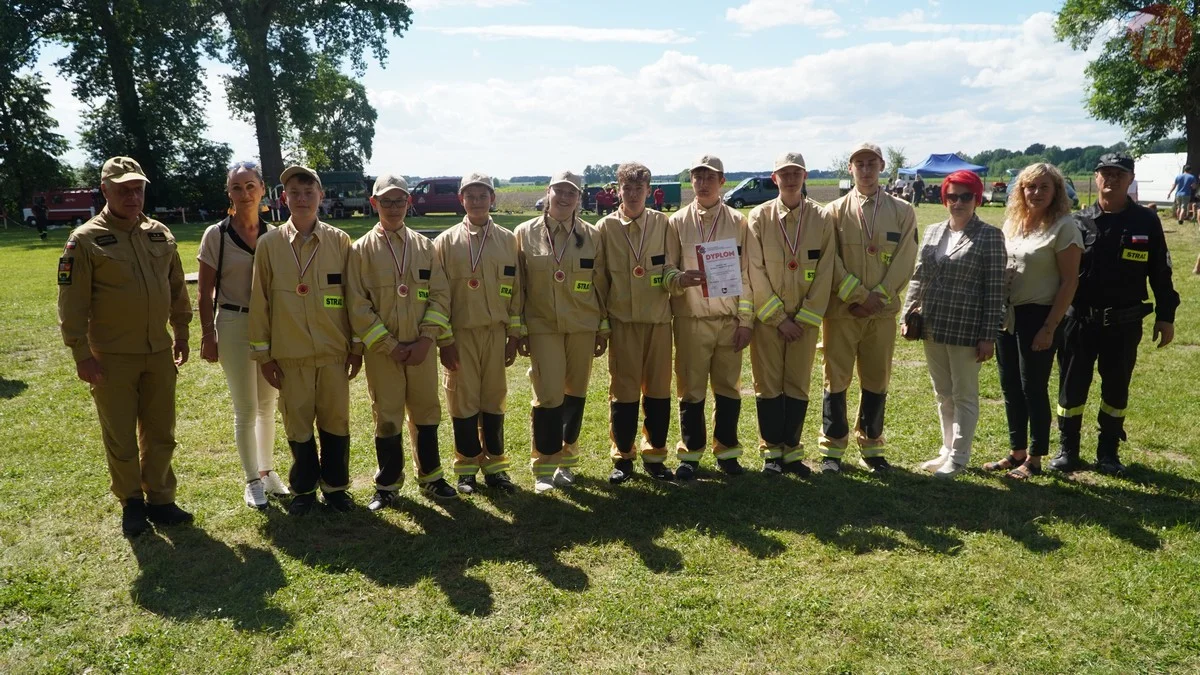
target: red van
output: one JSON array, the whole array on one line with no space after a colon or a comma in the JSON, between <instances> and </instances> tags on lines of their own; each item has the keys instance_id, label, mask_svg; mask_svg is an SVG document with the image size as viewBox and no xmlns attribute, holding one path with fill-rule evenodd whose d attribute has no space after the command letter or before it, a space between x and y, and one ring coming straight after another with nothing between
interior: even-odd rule
<instances>
[{"instance_id":1,"label":"red van","mask_svg":"<svg viewBox=\"0 0 1200 675\"><path fill-rule=\"evenodd\" d=\"M422 180L412 189L411 198L410 215L417 216L426 215L432 213L452 213L462 216L466 213L458 199L458 191L461 177L443 177Z\"/></svg>"}]
</instances>

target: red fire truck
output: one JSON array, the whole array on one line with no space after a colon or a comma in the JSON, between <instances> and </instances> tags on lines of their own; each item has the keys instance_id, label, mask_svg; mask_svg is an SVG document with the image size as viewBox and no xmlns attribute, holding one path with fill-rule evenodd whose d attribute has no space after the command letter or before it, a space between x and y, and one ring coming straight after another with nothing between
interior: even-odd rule
<instances>
[{"instance_id":1,"label":"red fire truck","mask_svg":"<svg viewBox=\"0 0 1200 675\"><path fill-rule=\"evenodd\" d=\"M36 227L38 216L37 210L44 206L46 224L66 224L75 223L80 224L91 218L101 210L105 202L100 190L93 188L69 188L50 190L33 194L32 204L23 209L22 218L27 226Z\"/></svg>"}]
</instances>

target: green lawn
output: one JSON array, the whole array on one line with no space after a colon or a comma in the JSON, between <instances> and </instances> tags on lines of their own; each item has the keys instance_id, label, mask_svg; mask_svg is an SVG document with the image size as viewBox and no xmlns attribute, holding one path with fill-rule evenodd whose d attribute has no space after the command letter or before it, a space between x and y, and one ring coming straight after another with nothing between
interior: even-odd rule
<instances>
[{"instance_id":1,"label":"green lawn","mask_svg":"<svg viewBox=\"0 0 1200 675\"><path fill-rule=\"evenodd\" d=\"M508 442L521 492L511 498L484 494L446 505L428 502L406 483L397 510L289 519L277 504L263 514L244 507L229 401L220 368L193 358L180 372L177 461L180 503L198 514L195 527L149 533L131 543L118 534L118 504L110 495L94 406L60 339L55 318L55 264L67 232L55 230L46 244L26 229L0 232L0 510L0 672L31 672L687 671L958 672L972 671L1195 672L1200 669L1200 412L1193 375L1199 371L1197 279L1190 274L1200 243L1193 227L1169 234L1183 299L1175 345L1161 351L1143 342L1128 415L1130 477L1121 481L1085 472L1070 480L1049 475L1018 485L975 471L952 483L936 482L912 470L939 445L934 402L920 349L907 343L899 345L888 416L889 457L902 468L882 480L853 469L838 477L763 477L753 451L744 459L756 472L734 480L713 476L686 487L635 480L617 489L607 485L606 362L597 360L582 441L587 452L578 488L535 497L527 465L529 396L526 359L511 368ZM365 505L375 467L365 378L352 383L354 495ZM1002 456L1007 440L994 362L982 370L982 413L973 465ZM747 357L741 439L752 450L756 436ZM176 226L186 269L191 271L202 226ZM813 459L820 406L813 406L803 435ZM939 206L919 210L923 226L943 217ZM372 223L361 218L341 223L356 237ZM414 220L415 227L442 228L456 218ZM276 456L282 469L290 464L280 428ZM442 426L443 457L450 456L449 424ZM998 225L1002 212L993 206L982 217ZM509 227L524 217L500 216Z\"/></svg>"}]
</instances>

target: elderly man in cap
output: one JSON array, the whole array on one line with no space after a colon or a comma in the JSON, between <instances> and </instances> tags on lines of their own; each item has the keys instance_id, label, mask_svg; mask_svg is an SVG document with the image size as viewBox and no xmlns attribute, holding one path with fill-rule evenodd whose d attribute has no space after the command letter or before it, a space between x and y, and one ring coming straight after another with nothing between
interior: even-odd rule
<instances>
[{"instance_id":1,"label":"elderly man in cap","mask_svg":"<svg viewBox=\"0 0 1200 675\"><path fill-rule=\"evenodd\" d=\"M475 172L461 178L458 197L466 212L463 221L440 234L433 242L437 257L449 280L449 310L451 329L439 338L439 357L446 371L444 383L456 449L454 465L458 490L466 495L477 491L476 474L483 471L485 485L505 492L516 490L507 472L510 465L504 448L504 417L507 393L506 368L515 362L519 340L524 330L521 317L522 293L515 234L493 223L489 212L496 199L491 177Z\"/></svg>"},{"instance_id":2,"label":"elderly man in cap","mask_svg":"<svg viewBox=\"0 0 1200 675\"><path fill-rule=\"evenodd\" d=\"M1138 204L1126 194L1134 176L1134 160L1124 153L1111 153L1101 156L1094 172L1099 193L1097 202L1078 213L1076 219L1083 235L1084 251L1079 273L1079 286L1063 322L1061 347L1058 354L1060 377L1058 419L1061 446L1058 455L1048 463L1051 469L1069 472L1081 469L1080 446L1082 419L1096 364L1101 378L1101 402L1097 418L1099 429L1096 470L1113 476L1126 472L1118 453L1120 442L1125 439L1124 422L1128 402L1129 386L1143 330L1143 317L1155 313L1152 337L1161 349L1173 340L1175 312L1181 300L1173 286L1171 261L1158 213ZM1147 282L1153 291L1155 304L1148 303Z\"/></svg>"},{"instance_id":3,"label":"elderly man in cap","mask_svg":"<svg viewBox=\"0 0 1200 675\"><path fill-rule=\"evenodd\" d=\"M879 175L886 164L879 146L865 142L852 151L849 164L855 188L825 208L834 222L838 254L832 281L832 295L823 333L825 386L821 443L822 472L839 473L849 437L846 394L857 363L861 397L854 431L864 467L878 474L891 467L885 458L884 417L887 390L889 386L901 293L907 286L915 267L918 244L915 211L910 204L887 194L879 184Z\"/></svg>"},{"instance_id":4,"label":"elderly man in cap","mask_svg":"<svg viewBox=\"0 0 1200 675\"><path fill-rule=\"evenodd\" d=\"M742 453L737 434L741 403L742 352L750 343L754 315L746 253L748 230L745 216L723 203L720 192L725 180L723 162L714 155L705 155L693 162L690 173L695 199L669 218L667 237L668 262L677 270L687 270L671 275L667 281L673 317L673 334L676 346L675 369L679 406L681 442L676 448L680 463L675 473L677 480L689 480L695 476L707 444L705 401L710 379L714 398L713 450L719 467L728 475L739 475L745 472L738 460ZM701 287L704 279L699 267L697 247L709 242L734 239L739 250L743 291L740 296L709 298Z\"/></svg>"},{"instance_id":5,"label":"elderly man in cap","mask_svg":"<svg viewBox=\"0 0 1200 675\"><path fill-rule=\"evenodd\" d=\"M318 219L318 209L324 194L319 176L308 167L290 166L280 175L291 216L285 224L262 235L256 248L250 307L250 347L267 383L280 390L280 405L293 462L288 478L294 496L288 510L295 516L307 514L316 503L319 488L328 507L345 513L355 506L347 491L351 482L349 472L349 380L356 376L362 364L362 342L353 335L345 304L345 272L352 241L346 233Z\"/></svg>"},{"instance_id":6,"label":"elderly man in cap","mask_svg":"<svg viewBox=\"0 0 1200 675\"><path fill-rule=\"evenodd\" d=\"M554 175L548 187L543 214L516 226L517 251L523 291L523 323L529 335L521 340L519 352L532 358L529 375L533 390L532 427L532 468L535 479L535 489L538 493L572 485L580 457L578 445L593 358L604 355L610 328L604 311L608 283L602 272L605 262L596 229L578 217L583 178L567 170Z\"/></svg>"},{"instance_id":7,"label":"elderly man in cap","mask_svg":"<svg viewBox=\"0 0 1200 675\"><path fill-rule=\"evenodd\" d=\"M346 297L352 330L365 347L365 369L375 425L375 448L379 468L375 478L376 492L367 507L374 512L392 504L403 480L404 455L402 433L406 414L418 485L423 494L436 499L455 498L458 492L443 479L438 442L438 428L441 412L437 395L437 360L429 354L436 340L449 332L449 286L430 239L411 231L405 226L410 194L405 178L387 173L376 180L369 200L379 215L379 223L352 245L346 272Z\"/></svg>"},{"instance_id":8,"label":"elderly man in cap","mask_svg":"<svg viewBox=\"0 0 1200 675\"><path fill-rule=\"evenodd\" d=\"M58 313L63 340L74 356L78 378L89 384L101 425L113 493L123 504L122 529L126 536L137 536L154 524L169 525L191 523L194 516L175 505L176 479L171 463L175 446L175 395L177 368L188 360L188 324L193 316L175 239L168 228L142 214L147 178L138 163L129 157L114 157L103 163L101 188L108 203L99 214L71 233L58 264ZM173 340L165 328L170 323Z\"/></svg>"},{"instance_id":9,"label":"elderly man in cap","mask_svg":"<svg viewBox=\"0 0 1200 675\"><path fill-rule=\"evenodd\" d=\"M776 157L772 178L779 189L779 198L755 207L749 215L748 261L756 322L751 347L751 361L756 400L763 470L766 474L792 473L804 478L812 472L803 462L802 432L808 406L811 377L822 322L828 305L836 253L832 225L819 204L803 195L807 173L803 156L797 152L786 152Z\"/></svg>"}]
</instances>

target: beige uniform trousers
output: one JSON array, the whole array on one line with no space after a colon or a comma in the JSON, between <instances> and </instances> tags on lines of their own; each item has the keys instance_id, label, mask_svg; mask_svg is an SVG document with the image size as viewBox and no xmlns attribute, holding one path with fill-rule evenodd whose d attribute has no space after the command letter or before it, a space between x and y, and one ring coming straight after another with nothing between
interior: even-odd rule
<instances>
[{"instance_id":1,"label":"beige uniform trousers","mask_svg":"<svg viewBox=\"0 0 1200 675\"><path fill-rule=\"evenodd\" d=\"M827 317L824 323L823 349L824 355L824 389L835 394L848 390L856 365L861 389L874 393L886 393L889 385L897 331L897 318L889 314L862 319ZM870 439L856 430L856 440L861 450L870 450L883 447L883 439ZM827 449L846 449L849 437L835 439L821 436L820 447Z\"/></svg>"},{"instance_id":2,"label":"beige uniform trousers","mask_svg":"<svg viewBox=\"0 0 1200 675\"><path fill-rule=\"evenodd\" d=\"M679 398L683 401L691 403L705 400L710 377L714 394L728 398L740 399L740 379L742 367L742 353L733 349L734 334L739 325L737 316L700 318L675 317L673 324L676 357L675 364L676 387Z\"/></svg>"},{"instance_id":3,"label":"beige uniform trousers","mask_svg":"<svg viewBox=\"0 0 1200 675\"><path fill-rule=\"evenodd\" d=\"M128 354L96 353L95 357L103 369L104 383L90 387L96 405L104 442L113 493L124 504L129 498L140 499L144 494L148 503L159 505L175 502L176 479L171 464L175 446L175 395L177 372L171 348L148 354Z\"/></svg>"},{"instance_id":4,"label":"beige uniform trousers","mask_svg":"<svg viewBox=\"0 0 1200 675\"><path fill-rule=\"evenodd\" d=\"M454 334L460 366L454 371L445 370L444 381L448 408L452 417L467 418L482 412L492 414L504 414L505 410L507 390L505 356L507 338L505 326L495 325L490 327L463 330Z\"/></svg>"},{"instance_id":5,"label":"beige uniform trousers","mask_svg":"<svg viewBox=\"0 0 1200 675\"><path fill-rule=\"evenodd\" d=\"M671 392L672 337L670 324L626 323L614 319L610 321L612 330L609 348L610 394L611 401L622 403L638 403L642 397L669 400ZM667 454L666 447L654 448L643 438L643 460L662 462ZM634 459L637 452L621 453L613 442L611 456L615 459Z\"/></svg>"},{"instance_id":6,"label":"beige uniform trousers","mask_svg":"<svg viewBox=\"0 0 1200 675\"><path fill-rule=\"evenodd\" d=\"M556 408L564 404L564 395L586 398L596 341L596 332L562 333L528 335L531 364L529 372L533 391L532 406L542 408ZM563 443L560 453L548 456L539 452L531 432L532 462L535 475L539 475L538 467L548 464L559 466L572 467L577 465L579 455L578 442Z\"/></svg>"},{"instance_id":7,"label":"beige uniform trousers","mask_svg":"<svg viewBox=\"0 0 1200 675\"><path fill-rule=\"evenodd\" d=\"M771 399L781 396L808 401L810 384L819 335L817 327L804 326L802 337L794 342L787 342L780 336L777 328L756 322L750 347L752 371L756 396L760 398Z\"/></svg>"},{"instance_id":8,"label":"beige uniform trousers","mask_svg":"<svg viewBox=\"0 0 1200 675\"><path fill-rule=\"evenodd\" d=\"M378 438L389 438L402 433L402 425L407 423L410 445L413 449L413 465L419 482L427 482L429 477L422 473L416 454L417 425L438 425L441 414L440 405L437 395L437 349L431 346L424 361L419 366L405 366L398 364L388 355L371 350L364 355L364 362L375 427L374 435ZM441 475L440 467L435 473Z\"/></svg>"},{"instance_id":9,"label":"beige uniform trousers","mask_svg":"<svg viewBox=\"0 0 1200 675\"><path fill-rule=\"evenodd\" d=\"M288 442L303 443L312 439L314 435L313 425L328 433L340 436L349 436L349 381L344 359L340 359L333 363L321 366L301 365L280 365L283 375L280 392L280 407Z\"/></svg>"}]
</instances>

